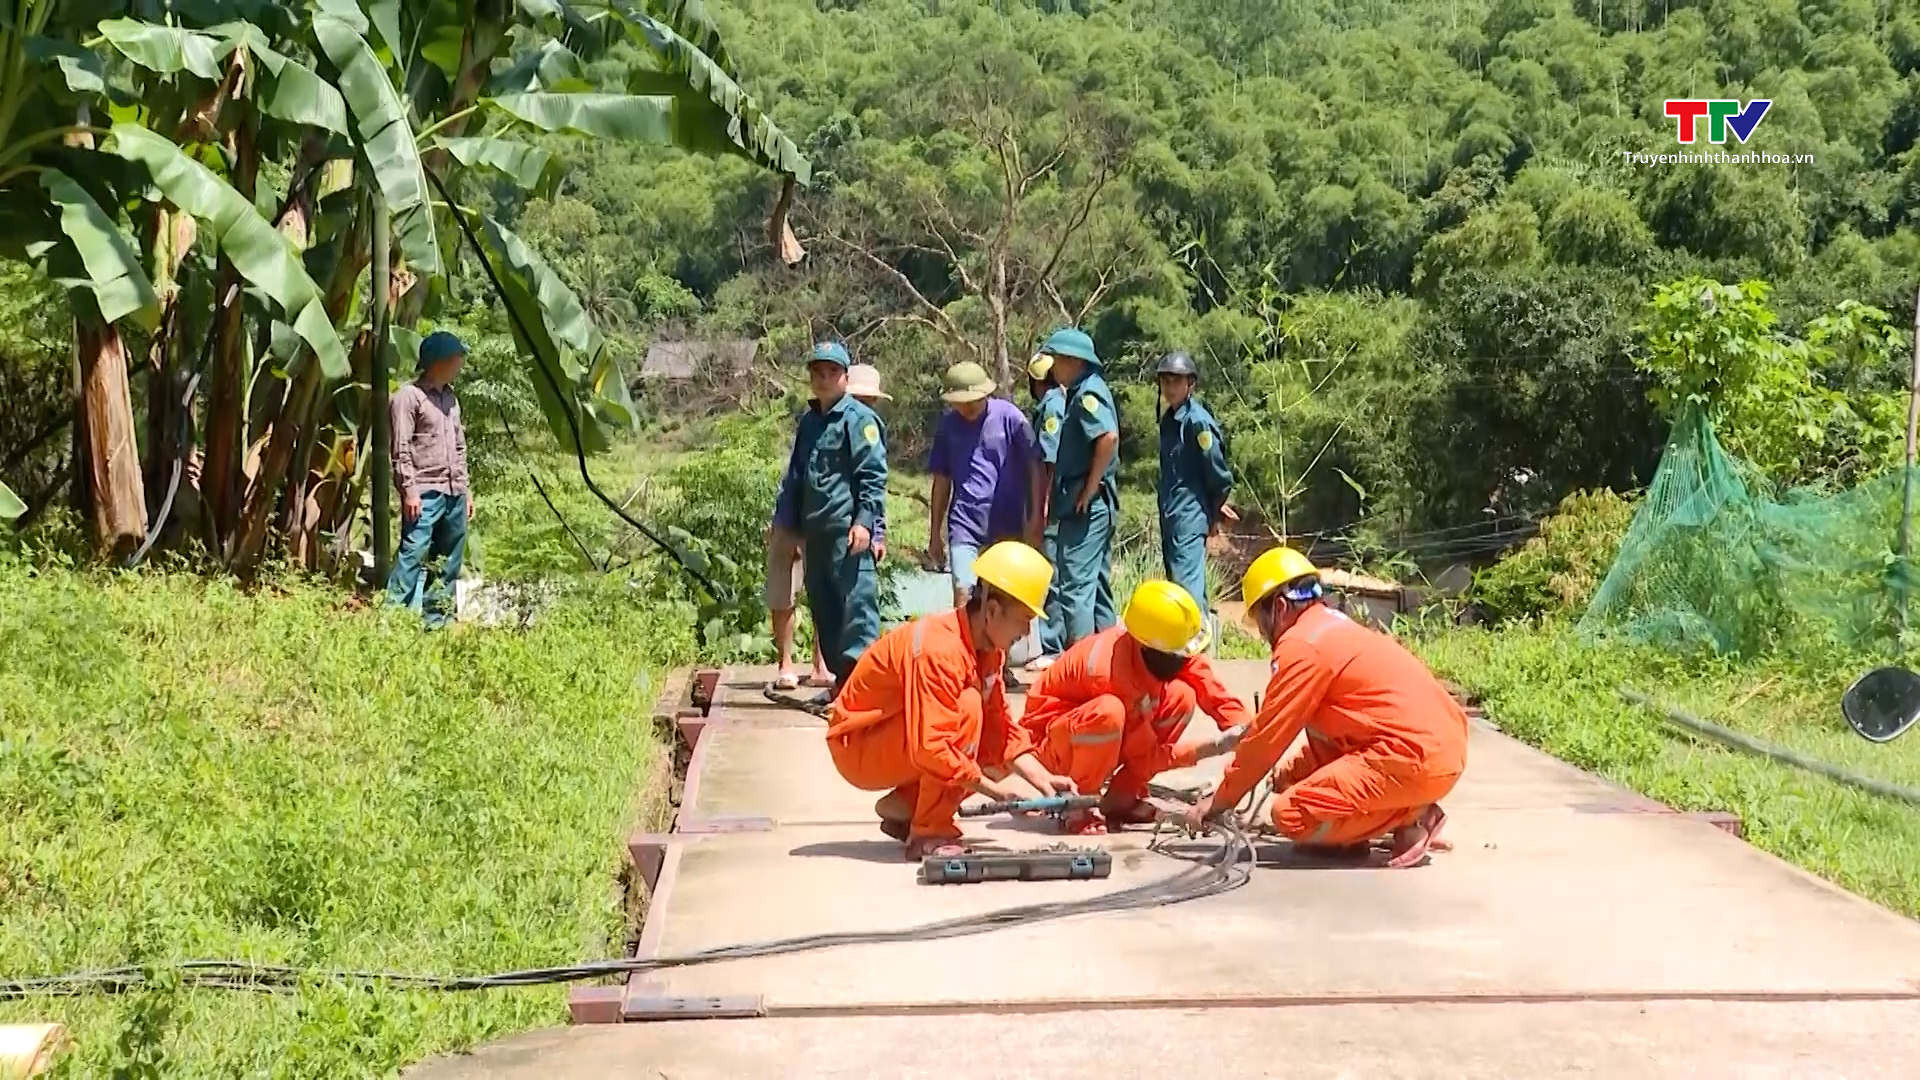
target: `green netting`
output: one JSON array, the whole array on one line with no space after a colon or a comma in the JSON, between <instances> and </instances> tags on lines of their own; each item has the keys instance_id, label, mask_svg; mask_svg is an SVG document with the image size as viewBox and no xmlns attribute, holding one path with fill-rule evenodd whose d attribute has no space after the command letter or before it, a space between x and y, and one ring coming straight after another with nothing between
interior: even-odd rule
<instances>
[{"instance_id":1,"label":"green netting","mask_svg":"<svg viewBox=\"0 0 1920 1080\"><path fill-rule=\"evenodd\" d=\"M1614 561L1578 627L1582 633L1674 647L1709 646L1721 652L1752 655L1780 643L1818 637L1861 648L1896 635L1907 578L1896 555L1905 475L1898 469L1846 492L1796 490L1778 493L1759 471L1724 452L1705 417L1695 411L1676 425L1655 476Z\"/></svg>"}]
</instances>

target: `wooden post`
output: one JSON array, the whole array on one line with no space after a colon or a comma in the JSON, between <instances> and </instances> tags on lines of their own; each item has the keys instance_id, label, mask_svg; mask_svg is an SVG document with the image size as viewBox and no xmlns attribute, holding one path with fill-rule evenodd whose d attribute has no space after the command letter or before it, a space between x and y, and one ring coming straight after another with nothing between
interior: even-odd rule
<instances>
[{"instance_id":1,"label":"wooden post","mask_svg":"<svg viewBox=\"0 0 1920 1080\"><path fill-rule=\"evenodd\" d=\"M1914 320L1913 363L1910 375L1910 396L1903 482L1903 506L1899 533L1900 587L1899 607L1900 627L1903 637L1908 625L1908 583L1910 575L1910 551L1913 502L1913 474L1916 458L1916 442L1920 435L1920 293L1916 293Z\"/></svg>"},{"instance_id":2,"label":"wooden post","mask_svg":"<svg viewBox=\"0 0 1920 1080\"><path fill-rule=\"evenodd\" d=\"M370 191L370 211L372 219L370 274L373 343L371 365L372 428L369 469L371 476L371 518L375 589L385 589L394 549L391 534L391 438L389 418L390 345L389 306L391 283L390 222L384 196L376 185Z\"/></svg>"}]
</instances>

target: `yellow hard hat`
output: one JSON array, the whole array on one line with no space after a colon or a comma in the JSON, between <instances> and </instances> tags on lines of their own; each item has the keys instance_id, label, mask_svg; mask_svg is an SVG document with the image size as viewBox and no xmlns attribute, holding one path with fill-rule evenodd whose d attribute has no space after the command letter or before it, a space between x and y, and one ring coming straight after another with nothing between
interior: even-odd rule
<instances>
[{"instance_id":1,"label":"yellow hard hat","mask_svg":"<svg viewBox=\"0 0 1920 1080\"><path fill-rule=\"evenodd\" d=\"M992 545L978 555L973 566L976 579L1015 599L1036 616L1042 614L1053 575L1053 567L1039 551L1019 541L1003 541Z\"/></svg>"},{"instance_id":2,"label":"yellow hard hat","mask_svg":"<svg viewBox=\"0 0 1920 1080\"><path fill-rule=\"evenodd\" d=\"M1305 555L1290 547L1278 546L1263 553L1253 561L1243 577L1242 590L1244 604L1249 610L1281 587L1305 577L1317 577L1319 572Z\"/></svg>"},{"instance_id":3,"label":"yellow hard hat","mask_svg":"<svg viewBox=\"0 0 1920 1080\"><path fill-rule=\"evenodd\" d=\"M1130 598L1121 620L1128 634L1145 647L1179 656L1192 656L1205 650L1209 643L1210 633L1206 619L1192 596L1181 586L1165 580L1148 580L1138 586Z\"/></svg>"},{"instance_id":4,"label":"yellow hard hat","mask_svg":"<svg viewBox=\"0 0 1920 1080\"><path fill-rule=\"evenodd\" d=\"M1053 357L1042 353L1036 353L1031 359L1027 368L1030 379L1037 381L1045 380L1050 373L1053 363Z\"/></svg>"}]
</instances>

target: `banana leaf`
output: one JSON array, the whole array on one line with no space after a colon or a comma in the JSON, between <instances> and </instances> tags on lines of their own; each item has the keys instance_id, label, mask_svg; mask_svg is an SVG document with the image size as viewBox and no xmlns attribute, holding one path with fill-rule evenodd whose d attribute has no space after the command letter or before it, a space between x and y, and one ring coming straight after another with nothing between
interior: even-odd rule
<instances>
[{"instance_id":1,"label":"banana leaf","mask_svg":"<svg viewBox=\"0 0 1920 1080\"><path fill-rule=\"evenodd\" d=\"M572 94L532 93L506 95L487 100L489 105L544 132L573 134L599 139L624 140L673 145L673 100L665 97L639 97L621 94Z\"/></svg>"},{"instance_id":2,"label":"banana leaf","mask_svg":"<svg viewBox=\"0 0 1920 1080\"><path fill-rule=\"evenodd\" d=\"M719 68L737 81L739 73L731 56L724 46L717 22L710 16L701 0L648 0L648 7L657 18L713 61Z\"/></svg>"},{"instance_id":3,"label":"banana leaf","mask_svg":"<svg viewBox=\"0 0 1920 1080\"><path fill-rule=\"evenodd\" d=\"M493 219L464 211L477 226L487 262L502 284L505 302L517 318L511 319L517 345L547 376L534 371L532 381L543 412L562 446L572 446L571 414L586 453L601 453L609 446L602 424L632 429L636 422L622 369L575 295L543 260L517 236Z\"/></svg>"},{"instance_id":4,"label":"banana leaf","mask_svg":"<svg viewBox=\"0 0 1920 1080\"><path fill-rule=\"evenodd\" d=\"M634 96L670 95L674 99L672 144L701 153L727 153L739 156L807 185L812 167L795 145L723 67L686 39L627 0L610 0L610 8L635 41L646 49L653 67L631 72L627 89Z\"/></svg>"},{"instance_id":5,"label":"banana leaf","mask_svg":"<svg viewBox=\"0 0 1920 1080\"><path fill-rule=\"evenodd\" d=\"M305 64L294 60L272 48L268 38L258 27L246 22L230 22L213 28L208 32L222 40L216 55L222 59L238 48L246 48L268 75L263 85L256 93L256 105L267 115L292 123L316 127L341 135L350 134L346 103L338 90Z\"/></svg>"},{"instance_id":6,"label":"banana leaf","mask_svg":"<svg viewBox=\"0 0 1920 1080\"><path fill-rule=\"evenodd\" d=\"M333 13L334 3L313 16L313 29L323 51L339 72L338 85L355 120L359 142L387 204L396 244L415 273L425 278L442 270L429 190L406 110L384 67L353 22Z\"/></svg>"},{"instance_id":7,"label":"banana leaf","mask_svg":"<svg viewBox=\"0 0 1920 1080\"><path fill-rule=\"evenodd\" d=\"M534 145L498 138L476 137L437 137L433 144L447 151L464 166L489 170L507 178L521 188L542 198L551 199L566 171L563 163L552 153Z\"/></svg>"},{"instance_id":8,"label":"banana leaf","mask_svg":"<svg viewBox=\"0 0 1920 1080\"><path fill-rule=\"evenodd\" d=\"M64 286L89 292L102 318L111 323L130 316L149 332L156 327L161 305L143 269L140 255L122 234L112 217L73 178L55 169L39 172L39 183L60 211L60 230L71 243L85 277L57 277Z\"/></svg>"},{"instance_id":9,"label":"banana leaf","mask_svg":"<svg viewBox=\"0 0 1920 1080\"><path fill-rule=\"evenodd\" d=\"M211 226L217 244L243 278L279 305L300 337L311 348L326 378L342 378L350 373L349 360L323 306L321 292L309 276L289 242L238 191L171 142L137 124L123 120L111 127L111 153L145 166L155 186L169 202Z\"/></svg>"},{"instance_id":10,"label":"banana leaf","mask_svg":"<svg viewBox=\"0 0 1920 1080\"><path fill-rule=\"evenodd\" d=\"M585 71L578 56L556 41L548 40L508 67L494 74L488 85L488 94L493 95L538 92L592 92L595 88Z\"/></svg>"},{"instance_id":11,"label":"banana leaf","mask_svg":"<svg viewBox=\"0 0 1920 1080\"><path fill-rule=\"evenodd\" d=\"M216 56L217 40L198 31L122 18L103 21L97 26L101 34L114 49L139 66L160 74L173 74L183 71L210 82L218 82L222 76Z\"/></svg>"}]
</instances>

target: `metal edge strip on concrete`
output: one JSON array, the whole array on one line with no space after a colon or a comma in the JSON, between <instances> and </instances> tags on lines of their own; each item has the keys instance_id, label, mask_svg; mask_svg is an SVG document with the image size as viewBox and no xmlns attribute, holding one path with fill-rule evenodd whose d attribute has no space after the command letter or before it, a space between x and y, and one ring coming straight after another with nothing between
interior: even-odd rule
<instances>
[{"instance_id":1,"label":"metal edge strip on concrete","mask_svg":"<svg viewBox=\"0 0 1920 1080\"><path fill-rule=\"evenodd\" d=\"M626 844L632 873L647 888L647 912L642 918L637 956L650 955L646 950L657 947L660 920L656 916L665 906L672 879L667 871L678 862L670 836L643 832L630 836ZM669 727L697 753L703 711L693 703L698 692L710 700L721 673L717 669L678 668L668 672L650 717L656 731ZM575 1024L617 1023L623 1021L631 983L640 976L634 975L618 985L573 985L568 994L569 1023ZM681 792L680 807L686 806L695 775L689 760L689 773ZM670 786L673 779L672 763L680 749L669 743L667 778ZM669 829L679 815L679 807L669 808Z\"/></svg>"},{"instance_id":2,"label":"metal edge strip on concrete","mask_svg":"<svg viewBox=\"0 0 1920 1080\"><path fill-rule=\"evenodd\" d=\"M760 1015L780 1019L907 1016L1024 1015L1082 1012L1125 1012L1218 1009L1248 1010L1369 1006L1451 1006L1589 1004L1640 1004L1672 1002L1804 1004L1920 1001L1920 987L1913 990L1655 991L1451 992L1272 995L1150 996L1107 998L1062 998L1028 1001L984 1002L978 999L926 1002L888 1002L841 1005L768 1005Z\"/></svg>"}]
</instances>

